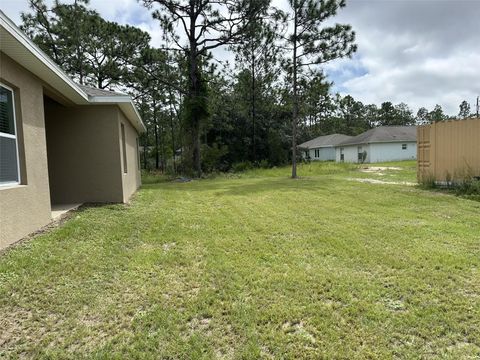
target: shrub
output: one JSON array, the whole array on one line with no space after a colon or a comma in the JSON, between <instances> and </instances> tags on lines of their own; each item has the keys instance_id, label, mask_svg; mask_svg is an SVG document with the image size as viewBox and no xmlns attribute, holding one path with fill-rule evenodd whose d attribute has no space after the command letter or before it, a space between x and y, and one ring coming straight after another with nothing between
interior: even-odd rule
<instances>
[{"instance_id":1,"label":"shrub","mask_svg":"<svg viewBox=\"0 0 480 360\"><path fill-rule=\"evenodd\" d=\"M452 176L449 171L446 171L445 180L446 178L446 184L447 188L451 188L454 187L454 184Z\"/></svg>"},{"instance_id":2,"label":"shrub","mask_svg":"<svg viewBox=\"0 0 480 360\"><path fill-rule=\"evenodd\" d=\"M367 158L367 151L364 150L360 155L359 153L359 159L362 164L365 163L365 162Z\"/></svg>"},{"instance_id":3,"label":"shrub","mask_svg":"<svg viewBox=\"0 0 480 360\"><path fill-rule=\"evenodd\" d=\"M420 186L425 189L446 189L453 192L458 196L466 197L471 198L476 200L480 200L480 178L471 175L472 171L464 171L462 172L457 172L453 177L448 171L446 174L444 183L438 184L432 174L427 174L423 175L420 182ZM462 179L460 180L453 180L455 179Z\"/></svg>"},{"instance_id":4,"label":"shrub","mask_svg":"<svg viewBox=\"0 0 480 360\"><path fill-rule=\"evenodd\" d=\"M261 168L266 169L270 168L270 164L269 164L268 160L264 159L259 162L258 161L257 167Z\"/></svg>"},{"instance_id":5,"label":"shrub","mask_svg":"<svg viewBox=\"0 0 480 360\"><path fill-rule=\"evenodd\" d=\"M223 160L228 153L228 147L224 145L220 146L215 143L211 146L205 145L207 144L202 145L202 149L201 153L202 159L202 168L204 172L209 173L226 170L226 166Z\"/></svg>"},{"instance_id":6,"label":"shrub","mask_svg":"<svg viewBox=\"0 0 480 360\"><path fill-rule=\"evenodd\" d=\"M426 174L424 175L423 175L420 181L420 184L422 188L429 189L433 189L437 188L436 181L436 180L433 174Z\"/></svg>"},{"instance_id":7,"label":"shrub","mask_svg":"<svg viewBox=\"0 0 480 360\"><path fill-rule=\"evenodd\" d=\"M147 184L155 184L164 182L169 181L172 179L170 176L163 174L160 171L156 170L149 171L147 170L142 170L141 174L142 180L142 184L146 185Z\"/></svg>"},{"instance_id":8,"label":"shrub","mask_svg":"<svg viewBox=\"0 0 480 360\"><path fill-rule=\"evenodd\" d=\"M232 165L232 171L236 173L239 172L243 172L252 169L253 167L252 163L249 161L242 161L244 162L239 162Z\"/></svg>"},{"instance_id":9,"label":"shrub","mask_svg":"<svg viewBox=\"0 0 480 360\"><path fill-rule=\"evenodd\" d=\"M480 199L480 180L476 180L472 178L473 179L466 180L461 182L456 186L455 190L457 195L462 196L475 197L479 197Z\"/></svg>"}]
</instances>

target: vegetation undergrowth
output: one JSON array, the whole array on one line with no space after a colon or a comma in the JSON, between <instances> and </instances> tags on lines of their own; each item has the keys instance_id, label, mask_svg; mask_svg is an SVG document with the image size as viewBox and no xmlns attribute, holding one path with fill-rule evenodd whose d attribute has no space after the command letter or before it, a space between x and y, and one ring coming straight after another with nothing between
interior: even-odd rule
<instances>
[{"instance_id":1,"label":"vegetation undergrowth","mask_svg":"<svg viewBox=\"0 0 480 360\"><path fill-rule=\"evenodd\" d=\"M420 182L420 187L424 189L447 193L454 194L460 197L467 198L473 200L480 201L480 179L470 176L465 177L463 180L458 181L448 180L444 183L440 184L436 182L435 178L427 176Z\"/></svg>"}]
</instances>

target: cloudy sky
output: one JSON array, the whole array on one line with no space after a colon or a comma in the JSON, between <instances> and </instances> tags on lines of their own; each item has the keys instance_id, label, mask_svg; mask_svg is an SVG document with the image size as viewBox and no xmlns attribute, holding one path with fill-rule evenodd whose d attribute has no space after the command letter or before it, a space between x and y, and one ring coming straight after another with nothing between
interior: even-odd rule
<instances>
[{"instance_id":1,"label":"cloudy sky","mask_svg":"<svg viewBox=\"0 0 480 360\"><path fill-rule=\"evenodd\" d=\"M458 106L462 100L467 100L471 105L473 111L476 96L480 95L480 0L348 0L346 8L341 11L335 22L350 23L356 32L359 49L353 59L346 59L333 62L325 66L331 80L335 81L335 91L351 95L362 102L379 104L384 101L405 102L416 111L421 105L430 109L439 103L449 115L458 113ZM140 27L151 34L153 46L161 43L161 33L157 22L151 18L150 11L142 6L135 0L91 0L91 6L107 19ZM19 25L21 12L28 9L27 0L0 0L0 8ZM286 0L272 0L276 6L284 8ZM220 56L225 57L224 51Z\"/></svg>"}]
</instances>

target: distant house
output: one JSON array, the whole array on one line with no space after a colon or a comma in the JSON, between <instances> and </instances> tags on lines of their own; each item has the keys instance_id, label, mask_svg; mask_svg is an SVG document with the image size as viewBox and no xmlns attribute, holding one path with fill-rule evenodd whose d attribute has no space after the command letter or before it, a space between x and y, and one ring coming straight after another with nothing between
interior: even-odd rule
<instances>
[{"instance_id":1,"label":"distant house","mask_svg":"<svg viewBox=\"0 0 480 360\"><path fill-rule=\"evenodd\" d=\"M302 157L307 160L328 161L335 161L335 146L342 142L351 138L351 136L340 134L330 134L332 135L321 136L309 141L303 143L298 146L302 151Z\"/></svg>"},{"instance_id":2,"label":"distant house","mask_svg":"<svg viewBox=\"0 0 480 360\"><path fill-rule=\"evenodd\" d=\"M417 149L416 136L417 134L415 126L383 126L371 129L357 136L351 138L342 142L336 146L336 162L367 163L372 163L394 161L409 160L416 159L417 153Z\"/></svg>"},{"instance_id":3,"label":"distant house","mask_svg":"<svg viewBox=\"0 0 480 360\"><path fill-rule=\"evenodd\" d=\"M0 11L0 249L37 230L51 221L55 210L88 202L126 202L141 184L138 136L146 129L131 99L128 95L78 85L70 78L17 27L4 13Z\"/></svg>"}]
</instances>

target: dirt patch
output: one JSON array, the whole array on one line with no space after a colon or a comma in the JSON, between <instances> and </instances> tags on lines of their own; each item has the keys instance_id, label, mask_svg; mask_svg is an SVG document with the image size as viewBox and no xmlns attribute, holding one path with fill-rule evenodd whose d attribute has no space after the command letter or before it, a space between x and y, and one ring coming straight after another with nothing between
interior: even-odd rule
<instances>
[{"instance_id":1,"label":"dirt patch","mask_svg":"<svg viewBox=\"0 0 480 360\"><path fill-rule=\"evenodd\" d=\"M391 171L399 171L403 170L403 169L399 167L377 166L374 166L370 167L362 167L358 169L360 172L365 173L369 173L379 175L381 176L386 175L386 172Z\"/></svg>"},{"instance_id":2,"label":"dirt patch","mask_svg":"<svg viewBox=\"0 0 480 360\"><path fill-rule=\"evenodd\" d=\"M210 327L210 324L212 319L208 317L203 317L201 318L194 318L189 321L188 326L191 331L192 332L200 330L201 331L208 331Z\"/></svg>"},{"instance_id":3,"label":"dirt patch","mask_svg":"<svg viewBox=\"0 0 480 360\"><path fill-rule=\"evenodd\" d=\"M315 343L316 341L315 337L308 331L305 328L305 324L301 321L290 322L286 321L282 326L282 328L287 334L292 335L297 335L312 343Z\"/></svg>"},{"instance_id":4,"label":"dirt patch","mask_svg":"<svg viewBox=\"0 0 480 360\"><path fill-rule=\"evenodd\" d=\"M384 171L388 171L390 170L399 171L403 169L400 167L363 167L365 168L360 168L359 171L364 172L370 173L375 172Z\"/></svg>"},{"instance_id":5,"label":"dirt patch","mask_svg":"<svg viewBox=\"0 0 480 360\"><path fill-rule=\"evenodd\" d=\"M480 351L480 347L473 343L466 340L464 341L456 342L456 343L447 347L448 352L459 352L457 351L465 352L469 349L472 353L476 353Z\"/></svg>"},{"instance_id":6,"label":"dirt patch","mask_svg":"<svg viewBox=\"0 0 480 360\"><path fill-rule=\"evenodd\" d=\"M0 348L7 348L11 344L15 343L21 339L25 332L23 328L23 323L31 319L34 315L31 311L18 308L13 308L9 309L10 316L0 318L0 327L3 331L0 331Z\"/></svg>"},{"instance_id":7,"label":"dirt patch","mask_svg":"<svg viewBox=\"0 0 480 360\"><path fill-rule=\"evenodd\" d=\"M397 300L389 298L385 298L383 301L384 305L388 310L396 312L402 312L406 311L406 307L403 301L401 300Z\"/></svg>"},{"instance_id":8,"label":"dirt patch","mask_svg":"<svg viewBox=\"0 0 480 360\"><path fill-rule=\"evenodd\" d=\"M218 359L226 360L229 359L234 359L235 357L235 353L233 348L231 347L227 348L215 349L215 358Z\"/></svg>"},{"instance_id":9,"label":"dirt patch","mask_svg":"<svg viewBox=\"0 0 480 360\"><path fill-rule=\"evenodd\" d=\"M176 246L176 243L174 242L170 243L166 243L165 245L164 243L162 247L165 252L167 252L172 248Z\"/></svg>"},{"instance_id":10,"label":"dirt patch","mask_svg":"<svg viewBox=\"0 0 480 360\"><path fill-rule=\"evenodd\" d=\"M377 184L396 185L414 186L418 185L416 183L408 182L385 181L376 179L366 178L348 178L348 180L353 181L361 182L362 183Z\"/></svg>"}]
</instances>

